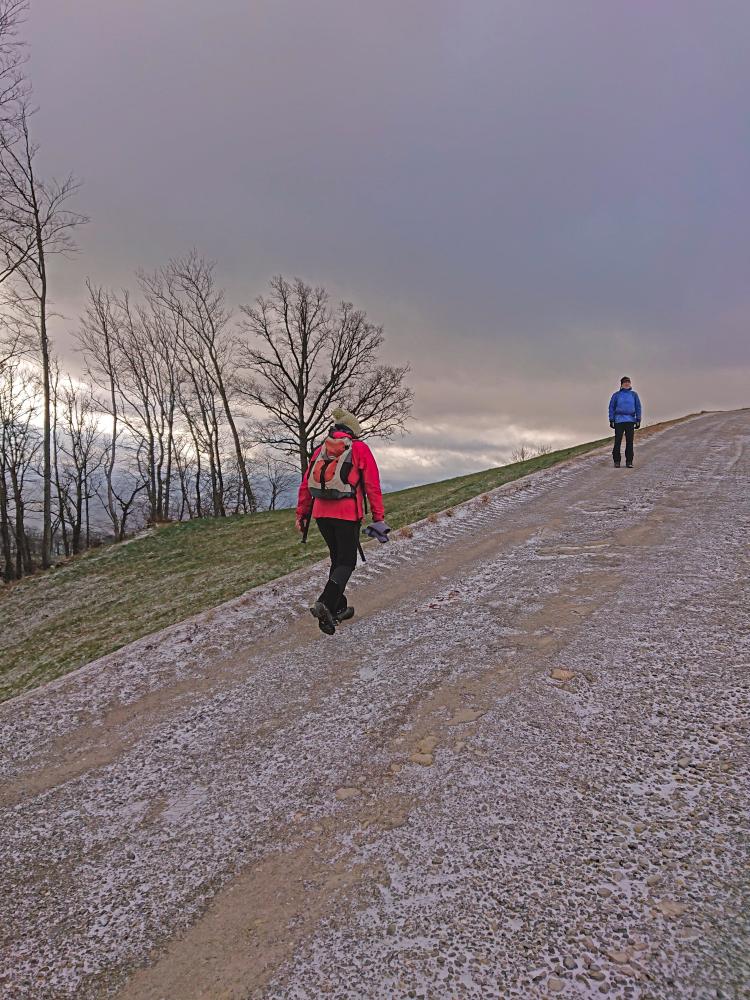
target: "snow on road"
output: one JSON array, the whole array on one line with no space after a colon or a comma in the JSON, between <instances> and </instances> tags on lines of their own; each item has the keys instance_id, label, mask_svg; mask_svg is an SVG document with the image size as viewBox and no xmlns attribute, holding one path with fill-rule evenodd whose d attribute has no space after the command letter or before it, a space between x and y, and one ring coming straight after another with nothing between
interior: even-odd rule
<instances>
[{"instance_id":1,"label":"snow on road","mask_svg":"<svg viewBox=\"0 0 750 1000\"><path fill-rule=\"evenodd\" d=\"M330 641L303 610L321 569L302 572L136 644L0 708L2 864L0 876L0 994L16 1000L75 998L381 998L522 997L729 998L750 996L750 877L748 873L749 683L750 410L699 417L641 442L635 470L614 470L605 454L588 456L495 493L372 553L352 592L358 615Z\"/></svg>"}]
</instances>

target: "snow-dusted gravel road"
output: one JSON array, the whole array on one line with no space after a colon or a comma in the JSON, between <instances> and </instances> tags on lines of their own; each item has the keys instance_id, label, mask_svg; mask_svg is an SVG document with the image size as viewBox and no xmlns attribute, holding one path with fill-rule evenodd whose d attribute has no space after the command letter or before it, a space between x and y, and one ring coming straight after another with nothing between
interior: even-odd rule
<instances>
[{"instance_id":1,"label":"snow-dusted gravel road","mask_svg":"<svg viewBox=\"0 0 750 1000\"><path fill-rule=\"evenodd\" d=\"M352 593L359 615L332 640L321 636L303 608L321 571L296 575L138 643L0 708L2 863L0 870L0 994L4 1000L255 998L501 998L505 997L750 998L750 751L750 410L701 416L639 442L635 470L614 470L606 453L594 454L494 493L373 552Z\"/></svg>"}]
</instances>

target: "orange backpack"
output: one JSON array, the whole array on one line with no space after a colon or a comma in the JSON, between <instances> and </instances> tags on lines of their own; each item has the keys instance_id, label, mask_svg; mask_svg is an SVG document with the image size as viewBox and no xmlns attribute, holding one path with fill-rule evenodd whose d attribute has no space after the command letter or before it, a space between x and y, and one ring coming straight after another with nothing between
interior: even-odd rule
<instances>
[{"instance_id":1,"label":"orange backpack","mask_svg":"<svg viewBox=\"0 0 750 1000\"><path fill-rule=\"evenodd\" d=\"M353 442L351 438L335 438L329 435L311 465L308 480L310 492L314 498L337 500L354 498L356 494L356 487L350 484L348 480L353 466Z\"/></svg>"}]
</instances>

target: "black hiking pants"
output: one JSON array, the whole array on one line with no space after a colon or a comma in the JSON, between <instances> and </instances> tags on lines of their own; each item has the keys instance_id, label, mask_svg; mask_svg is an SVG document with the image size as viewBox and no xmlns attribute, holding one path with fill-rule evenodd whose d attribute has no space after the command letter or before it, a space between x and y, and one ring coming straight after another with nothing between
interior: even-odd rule
<instances>
[{"instance_id":1,"label":"black hiking pants","mask_svg":"<svg viewBox=\"0 0 750 1000\"><path fill-rule=\"evenodd\" d=\"M317 518L317 525L329 549L331 560L331 568L328 582L319 598L333 614L348 607L344 592L347 584L356 566L360 528L360 521L350 521L337 518Z\"/></svg>"},{"instance_id":2,"label":"black hiking pants","mask_svg":"<svg viewBox=\"0 0 750 1000\"><path fill-rule=\"evenodd\" d=\"M626 463L632 463L634 456L634 434L635 426L634 422L620 422L615 424L615 431L614 444L612 456L615 463L620 463L621 459L621 445L623 434L625 435L626 444L625 449L625 455Z\"/></svg>"}]
</instances>

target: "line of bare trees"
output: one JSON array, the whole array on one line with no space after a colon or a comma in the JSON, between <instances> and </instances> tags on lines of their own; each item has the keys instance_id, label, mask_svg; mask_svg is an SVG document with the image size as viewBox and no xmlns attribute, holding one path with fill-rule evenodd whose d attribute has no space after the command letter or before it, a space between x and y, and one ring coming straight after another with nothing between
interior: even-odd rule
<instances>
[{"instance_id":1,"label":"line of bare trees","mask_svg":"<svg viewBox=\"0 0 750 1000\"><path fill-rule=\"evenodd\" d=\"M405 425L411 403L406 367L392 368L377 361L384 333L348 302L332 307L325 290L277 276L271 283L269 296L241 308L234 322L212 263L194 251L150 272L138 271L136 292L111 290L87 281L87 301L76 335L82 372L77 379L65 374L52 354L47 367L39 364L25 309L6 307L5 351L0 356L0 533L3 576L8 581L48 564L57 554L76 554L108 537L117 541L146 524L274 509L289 497L315 446L327 430L330 411L339 402L360 414L370 432L387 438ZM43 531L48 508L50 516L49 537ZM49 464L45 446L49 413Z\"/></svg>"},{"instance_id":2,"label":"line of bare trees","mask_svg":"<svg viewBox=\"0 0 750 1000\"><path fill-rule=\"evenodd\" d=\"M103 465L106 488L103 501L115 537L122 537L127 516L138 490L145 491L149 521L255 512L259 506L257 482L263 483L263 504L273 509L307 465L313 448L327 430L330 411L337 402L353 409L371 433L386 438L404 427L411 405L411 392L404 382L409 368L385 366L377 361L384 333L348 302L331 308L326 290L280 277L273 278L269 296L240 307L240 320L235 324L217 280L215 264L193 251L151 272L139 271L136 300L126 290L118 293L88 283L88 304L78 337L88 378L99 394L99 407L107 417L108 431Z\"/></svg>"},{"instance_id":3,"label":"line of bare trees","mask_svg":"<svg viewBox=\"0 0 750 1000\"><path fill-rule=\"evenodd\" d=\"M79 190L75 178L45 179L39 171L39 147L32 137L33 112L18 31L28 0L0 0L0 575L7 581L49 566L57 554L75 554L106 537L119 540L144 524L273 509L287 496L327 428L330 410L338 403L354 411L371 434L386 438L405 427L413 397L406 383L408 368L384 365L378 360L384 332L349 302L333 305L325 289L279 276L271 281L269 293L233 313L217 278L215 264L193 251L153 270L139 270L135 291L107 289L87 279L87 302L77 330L78 377L63 372L54 352L51 330L60 320L51 309L56 257L74 254L76 230L88 220L71 207Z\"/></svg>"}]
</instances>

